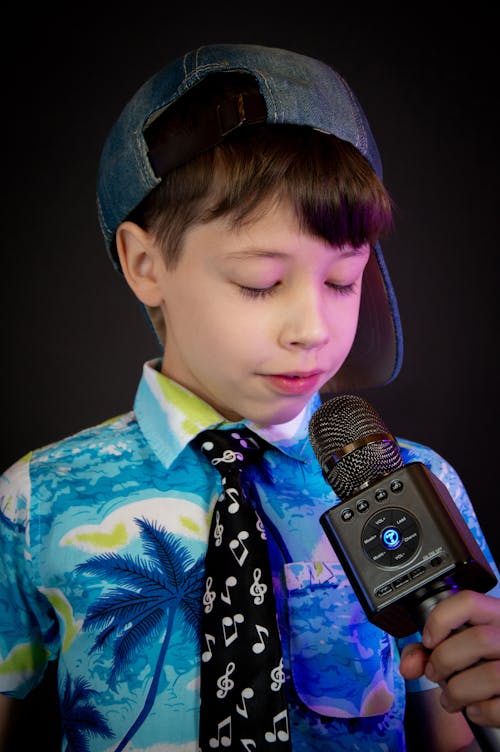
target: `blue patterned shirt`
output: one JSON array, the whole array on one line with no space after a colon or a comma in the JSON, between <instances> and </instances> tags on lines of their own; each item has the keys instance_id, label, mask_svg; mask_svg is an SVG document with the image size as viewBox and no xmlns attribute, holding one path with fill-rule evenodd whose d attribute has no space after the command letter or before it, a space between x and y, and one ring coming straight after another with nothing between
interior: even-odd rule
<instances>
[{"instance_id":1,"label":"blue patterned shirt","mask_svg":"<svg viewBox=\"0 0 500 752\"><path fill-rule=\"evenodd\" d=\"M0 490L0 692L23 698L40 682L48 661L57 660L65 750L107 752L124 748L138 752L197 752L200 646L198 624L201 607L203 565L211 511L220 490L220 476L189 443L201 429L229 424L204 402L158 372L156 363L146 364L132 412L30 453L5 472ZM321 528L319 517L339 500L324 479L308 439L308 423L319 402L318 396L289 424L266 429L246 423L274 446L265 454L265 472L256 477L261 515L267 528L284 654L294 752L361 749L376 752L405 749L403 722L406 691L426 689L425 681L406 686L399 672L398 641L368 622ZM487 557L492 558L464 488L454 470L432 450L410 442L400 441L404 461L420 460L444 481Z\"/></svg>"}]
</instances>

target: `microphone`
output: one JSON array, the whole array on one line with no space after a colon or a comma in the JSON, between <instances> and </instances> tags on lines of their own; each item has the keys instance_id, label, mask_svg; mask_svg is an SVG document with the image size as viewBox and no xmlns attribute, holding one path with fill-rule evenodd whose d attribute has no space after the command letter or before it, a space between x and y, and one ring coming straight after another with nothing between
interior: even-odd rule
<instances>
[{"instance_id":1,"label":"microphone","mask_svg":"<svg viewBox=\"0 0 500 752\"><path fill-rule=\"evenodd\" d=\"M327 401L313 414L309 426L310 441L325 478L340 499L339 503L321 515L320 522L369 620L394 637L403 637L422 630L428 616L436 604L459 590L470 589L484 594L496 585L497 578L461 515L445 485L421 461L404 464L398 443L372 405L360 396L344 394ZM473 723L465 716L482 750L500 751L500 729L481 727Z\"/></svg>"}]
</instances>

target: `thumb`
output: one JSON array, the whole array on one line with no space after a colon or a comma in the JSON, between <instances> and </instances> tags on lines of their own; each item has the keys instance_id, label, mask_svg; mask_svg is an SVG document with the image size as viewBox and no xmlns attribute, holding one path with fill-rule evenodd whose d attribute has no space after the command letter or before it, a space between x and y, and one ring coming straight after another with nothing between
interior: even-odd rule
<instances>
[{"instance_id":1,"label":"thumb","mask_svg":"<svg viewBox=\"0 0 500 752\"><path fill-rule=\"evenodd\" d=\"M411 643L404 648L401 654L400 665L400 672L405 679L416 679L423 676L429 653L421 643Z\"/></svg>"}]
</instances>

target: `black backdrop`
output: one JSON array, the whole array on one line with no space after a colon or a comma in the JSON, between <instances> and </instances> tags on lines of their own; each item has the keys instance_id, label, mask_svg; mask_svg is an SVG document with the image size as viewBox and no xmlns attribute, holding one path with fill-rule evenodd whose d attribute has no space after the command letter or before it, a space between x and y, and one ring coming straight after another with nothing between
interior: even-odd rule
<instances>
[{"instance_id":1,"label":"black backdrop","mask_svg":"<svg viewBox=\"0 0 500 752\"><path fill-rule=\"evenodd\" d=\"M133 298L107 260L96 217L94 187L100 149L109 126L137 86L167 60L199 44L218 41L251 42L291 48L329 61L348 79L366 111L383 158L385 181L396 203L396 228L384 248L400 303L405 335L405 361L398 381L368 395L395 433L429 444L451 461L465 481L491 544L498 552L500 539L496 523L496 345L498 152L496 11L476 5L474 17L440 15L424 9L377 12L345 9L341 3L302 3L294 8L277 4L195 4L145 3L137 5L103 3L99 11L73 4L70 11L18 13L4 29L4 41L11 37L15 46L2 52L3 189L2 254L2 418L0 465L3 469L28 450L130 408L143 360L156 354L156 343Z\"/></svg>"},{"instance_id":2,"label":"black backdrop","mask_svg":"<svg viewBox=\"0 0 500 752\"><path fill-rule=\"evenodd\" d=\"M396 11L346 10L345 4L302 2L294 6L272 3L177 3L101 3L99 10L73 2L67 10L20 10L3 26L2 67L2 174L4 210L2 224L2 416L0 464L2 470L27 451L129 409L143 361L157 354L156 343L133 298L106 258L96 216L94 188L99 153L108 128L132 92L166 60L200 44L214 42L250 42L291 48L329 61L347 78L365 109L383 157L385 181L396 203L396 231L383 245L399 299L405 335L405 359L397 382L368 395L394 433L431 445L458 469L472 498L493 552L500 558L496 481L497 409L496 391L497 231L499 117L497 107L497 10L475 3L474 16L437 14L414 3Z\"/></svg>"}]
</instances>

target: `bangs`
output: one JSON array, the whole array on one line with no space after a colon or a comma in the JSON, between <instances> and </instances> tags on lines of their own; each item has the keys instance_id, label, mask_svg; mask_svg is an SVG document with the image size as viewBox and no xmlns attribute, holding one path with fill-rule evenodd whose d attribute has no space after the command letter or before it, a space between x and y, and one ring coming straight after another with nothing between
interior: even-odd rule
<instances>
[{"instance_id":1,"label":"bangs","mask_svg":"<svg viewBox=\"0 0 500 752\"><path fill-rule=\"evenodd\" d=\"M212 154L210 196L202 221L228 215L235 224L241 224L259 214L259 210L269 208L269 199L286 200L292 205L302 228L332 245L350 245L358 247L368 242L372 245L392 228L392 203L387 191L365 158L349 143L311 129L294 126L261 126L251 129L243 129L217 147Z\"/></svg>"},{"instance_id":2,"label":"bangs","mask_svg":"<svg viewBox=\"0 0 500 752\"><path fill-rule=\"evenodd\" d=\"M162 248L166 264L173 267L178 261L185 232L191 227L224 216L235 226L256 219L280 200L288 201L294 209L301 228L335 246L350 245L357 248L367 243L373 245L392 228L392 205L388 192L368 162L354 146L333 136L304 127L285 125L264 125L239 128L218 145L168 173L159 185L128 218L154 234Z\"/></svg>"}]
</instances>

